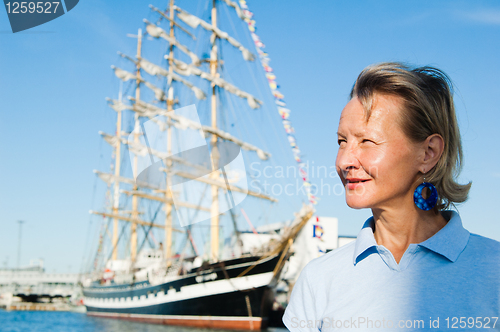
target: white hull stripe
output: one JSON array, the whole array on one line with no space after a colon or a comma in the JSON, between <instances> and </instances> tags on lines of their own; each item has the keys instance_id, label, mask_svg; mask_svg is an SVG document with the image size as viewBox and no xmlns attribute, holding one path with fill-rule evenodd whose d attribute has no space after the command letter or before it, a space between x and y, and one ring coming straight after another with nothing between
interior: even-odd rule
<instances>
[{"instance_id":1,"label":"white hull stripe","mask_svg":"<svg viewBox=\"0 0 500 332\"><path fill-rule=\"evenodd\" d=\"M105 309L124 309L153 306L171 302L179 301L208 296L233 292L241 290L245 290L269 285L273 277L273 272L264 273L237 278L227 279L201 283L182 287L179 292L172 288L167 293L159 292L156 295L152 293L147 296L136 297L132 298L92 298L84 297L84 304L89 307Z\"/></svg>"},{"instance_id":2,"label":"white hull stripe","mask_svg":"<svg viewBox=\"0 0 500 332\"><path fill-rule=\"evenodd\" d=\"M265 258L265 259L254 261L233 265L223 267L226 271L237 268L248 267L254 265L258 262L257 266L258 265L262 264L270 260L274 259L277 255ZM186 275L180 276L173 276L165 277L160 283L164 283L186 279L196 276L196 273L191 273ZM98 287L99 294L103 294L103 292L116 292L117 290L113 288ZM96 292L96 289L89 288L87 292ZM153 287L158 285L158 282L155 283L148 286L149 287ZM133 290L132 288L127 290Z\"/></svg>"},{"instance_id":3,"label":"white hull stripe","mask_svg":"<svg viewBox=\"0 0 500 332\"><path fill-rule=\"evenodd\" d=\"M113 317L118 318L129 318L146 319L150 319L189 320L200 321L198 320L209 321L249 321L258 322L262 321L262 317L241 317L233 316L235 317L227 316L199 316L177 315L162 315L140 314L128 314L116 313L94 312L89 312L86 314L93 316Z\"/></svg>"}]
</instances>

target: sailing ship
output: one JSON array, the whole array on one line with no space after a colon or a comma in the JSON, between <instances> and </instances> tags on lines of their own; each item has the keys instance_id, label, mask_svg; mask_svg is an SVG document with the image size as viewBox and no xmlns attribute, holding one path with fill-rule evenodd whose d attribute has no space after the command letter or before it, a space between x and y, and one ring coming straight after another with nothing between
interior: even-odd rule
<instances>
[{"instance_id":1,"label":"sailing ship","mask_svg":"<svg viewBox=\"0 0 500 332\"><path fill-rule=\"evenodd\" d=\"M278 200L264 191L249 190L243 153L264 161L271 158L270 153L238 137L233 124L228 125L222 112L236 99L245 102L247 109L259 109L263 102L234 84L223 69L229 59L223 58L223 47L238 53L247 61L255 61L254 54L219 26L219 10L242 18L242 9L232 0L208 0L207 20L190 13L170 0L167 9L162 10L150 5L156 24L145 19L145 34L140 28L137 35L137 53L135 57L119 53L134 71L112 66L113 71L120 80L128 84L134 95L124 99L122 89L118 99L107 101L117 115L115 135L100 133L105 141L111 145L114 154L111 173L94 171L107 185L109 204L103 211L90 211L102 217L103 223L92 272L84 282L84 301L88 315L184 326L258 330L266 327L268 313L274 297L273 289L277 284L295 238L314 212L310 205L304 205L283 229L271 233L256 231L244 209L236 214L236 206L247 198L274 204ZM143 51L145 40L167 43L162 65L146 58ZM237 223L242 216L250 225L253 231L245 233ZM161 230L165 241L157 241L152 230ZM196 236L210 238L201 250ZM127 133L123 125L126 116L131 120L131 131ZM182 42L183 38L196 42L194 50ZM127 155L130 160L132 176L126 176ZM260 209L260 204L252 204L251 209ZM181 228L174 227L175 215ZM105 245L107 236L111 239L109 247ZM245 120L235 126L245 125Z\"/></svg>"}]
</instances>

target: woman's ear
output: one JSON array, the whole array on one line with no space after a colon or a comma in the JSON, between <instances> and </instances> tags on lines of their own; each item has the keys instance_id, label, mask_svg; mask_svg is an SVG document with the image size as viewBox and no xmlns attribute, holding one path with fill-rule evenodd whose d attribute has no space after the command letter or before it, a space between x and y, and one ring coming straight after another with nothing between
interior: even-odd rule
<instances>
[{"instance_id":1,"label":"woman's ear","mask_svg":"<svg viewBox=\"0 0 500 332\"><path fill-rule=\"evenodd\" d=\"M435 166L439 160L444 150L444 140L441 135L437 134L433 134L428 137L423 144L423 147L425 151L424 158L421 171L424 174L431 170Z\"/></svg>"}]
</instances>

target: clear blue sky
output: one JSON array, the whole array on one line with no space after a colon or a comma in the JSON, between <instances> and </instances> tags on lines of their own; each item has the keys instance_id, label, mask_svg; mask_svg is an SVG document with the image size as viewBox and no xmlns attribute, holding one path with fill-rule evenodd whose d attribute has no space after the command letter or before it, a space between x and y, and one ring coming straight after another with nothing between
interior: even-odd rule
<instances>
[{"instance_id":1,"label":"clear blue sky","mask_svg":"<svg viewBox=\"0 0 500 332\"><path fill-rule=\"evenodd\" d=\"M465 153L465 161L461 180L473 182L469 201L458 207L466 227L472 232L500 240L500 218L497 213L500 183L498 131L500 120L500 107L497 100L500 89L500 4L496 1L355 1L248 0L250 8L254 13L259 35L264 43L287 103L292 112L291 120L296 130L296 137L305 159L312 165L334 166L337 147L335 134L340 113L346 102L350 88L359 72L367 65L383 61L403 61L423 65L434 65L448 73L456 85L456 103ZM93 197L94 169L107 170L109 158L100 155L108 153L97 134L99 130L111 130L115 115L105 104L105 97L116 97L119 85L109 66L120 62L115 52L124 51L133 54L134 41L125 36L143 26L142 19L152 17L147 2L86 0L80 2L71 12L53 21L22 33L12 34L5 11L0 9L0 157L0 265L16 266L18 226L16 220L26 220L23 230L22 266L28 264L30 259L44 258L49 271L78 271L85 250L89 220L88 210L99 205L102 197ZM355 235L370 211L349 210L343 197L331 193L322 195L317 210L319 215L338 217L340 234ZM312 182L334 185L338 178L319 176L312 172ZM167 0L152 2L156 7L165 8ZM267 110L279 122L277 113L270 106Z\"/></svg>"}]
</instances>

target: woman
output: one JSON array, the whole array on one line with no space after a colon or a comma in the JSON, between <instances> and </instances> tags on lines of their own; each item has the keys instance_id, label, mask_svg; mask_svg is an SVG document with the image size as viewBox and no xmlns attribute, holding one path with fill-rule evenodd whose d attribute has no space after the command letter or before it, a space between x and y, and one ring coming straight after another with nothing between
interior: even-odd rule
<instances>
[{"instance_id":1,"label":"woman","mask_svg":"<svg viewBox=\"0 0 500 332\"><path fill-rule=\"evenodd\" d=\"M414 68L398 63L383 63L365 68L358 77L351 92L351 98L341 114L338 131L339 148L336 163L337 171L345 188L347 205L354 209L371 208L373 216L367 220L355 241L310 262L303 270L294 288L283 321L290 331L347 330L384 330L391 328L410 330L428 330L500 328L500 277L500 243L468 232L463 228L459 214L445 209L467 199L471 183L463 185L455 182L461 167L462 149L455 112L450 80L442 71L430 67Z\"/></svg>"}]
</instances>

